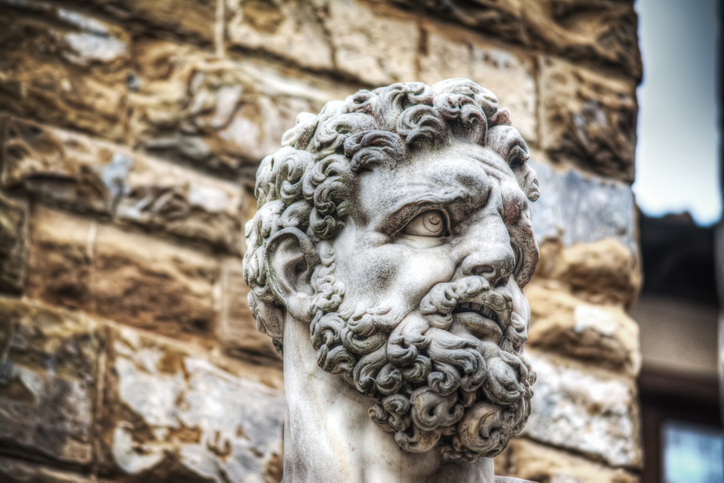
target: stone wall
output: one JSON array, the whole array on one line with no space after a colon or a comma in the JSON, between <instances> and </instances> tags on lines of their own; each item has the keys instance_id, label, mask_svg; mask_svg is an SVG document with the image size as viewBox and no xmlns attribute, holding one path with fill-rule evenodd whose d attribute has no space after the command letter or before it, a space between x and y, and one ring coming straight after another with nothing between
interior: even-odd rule
<instances>
[{"instance_id":1,"label":"stone wall","mask_svg":"<svg viewBox=\"0 0 724 483\"><path fill-rule=\"evenodd\" d=\"M254 329L242 276L243 226L256 209L251 192L258 160L274 150L299 111L318 111L326 101L345 97L359 89L411 79L432 83L448 77L468 77L495 92L530 145L544 196L534 205L534 220L543 257L536 276L527 290L533 311L528 350L538 373L532 417L525 430L496 461L497 473L546 482L634 482L642 465L635 379L640 367L637 324L626 315L641 284L632 193L637 106L635 88L642 76L635 13L630 0L534 0L486 2L417 0L0 0L0 480L32 482L260 482L281 480L283 401L281 365L268 339Z\"/></svg>"}]
</instances>

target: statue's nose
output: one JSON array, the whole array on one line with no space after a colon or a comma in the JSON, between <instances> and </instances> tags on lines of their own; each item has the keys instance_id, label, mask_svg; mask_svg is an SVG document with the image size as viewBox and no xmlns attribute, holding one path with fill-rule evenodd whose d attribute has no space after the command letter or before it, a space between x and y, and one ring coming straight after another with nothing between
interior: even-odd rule
<instances>
[{"instance_id":1,"label":"statue's nose","mask_svg":"<svg viewBox=\"0 0 724 483\"><path fill-rule=\"evenodd\" d=\"M515 267L515 256L511 246L501 242L493 244L481 244L479 249L470 254L463 260L462 267L462 272L464 276L470 276L474 275L483 277L487 279L491 286L497 287L506 285Z\"/></svg>"}]
</instances>

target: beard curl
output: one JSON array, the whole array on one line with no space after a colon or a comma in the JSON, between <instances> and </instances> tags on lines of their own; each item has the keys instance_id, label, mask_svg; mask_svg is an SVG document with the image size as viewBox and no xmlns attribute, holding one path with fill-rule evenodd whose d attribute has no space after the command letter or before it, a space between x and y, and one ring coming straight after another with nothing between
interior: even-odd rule
<instances>
[{"instance_id":1,"label":"beard curl","mask_svg":"<svg viewBox=\"0 0 724 483\"><path fill-rule=\"evenodd\" d=\"M408 452L421 453L437 448L444 461L474 461L480 457L493 457L503 450L511 437L522 429L530 412L530 401L535 375L522 350L527 337L526 311L517 314L513 301L520 302L520 297L513 297L507 288L491 288L486 279L475 276L434 286L422 300L419 309L404 315L385 308L344 313L318 311L310 326L311 340L319 366L327 372L339 374L361 393L377 400L367 414L382 430L393 433L397 445ZM453 323L453 310L458 304L470 301L484 304L497 313L502 336L499 343L480 340L467 334L460 335L448 331Z\"/></svg>"}]
</instances>

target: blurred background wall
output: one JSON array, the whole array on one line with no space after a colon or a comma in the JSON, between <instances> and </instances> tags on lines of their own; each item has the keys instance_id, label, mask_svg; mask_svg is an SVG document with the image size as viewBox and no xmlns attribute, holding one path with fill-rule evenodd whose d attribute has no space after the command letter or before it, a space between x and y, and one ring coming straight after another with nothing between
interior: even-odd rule
<instances>
[{"instance_id":1,"label":"blurred background wall","mask_svg":"<svg viewBox=\"0 0 724 483\"><path fill-rule=\"evenodd\" d=\"M243 226L256 209L252 192L258 160L274 151L300 111L317 111L328 101L379 85L416 80L431 83L450 77L468 77L495 92L532 149L543 193L534 207L534 224L543 255L539 269L527 292L533 310L528 352L538 374L532 415L525 430L496 461L496 473L546 482L636 482L642 471L641 419L636 379L642 365L638 324L625 312L633 306L643 280L633 191L637 112L636 88L643 76L637 33L637 16L631 0L416 1L412 0L90 0L74 1L0 0L0 408L0 478L5 481L230 482L280 481L284 401L281 365L267 338L255 330L242 277Z\"/></svg>"}]
</instances>

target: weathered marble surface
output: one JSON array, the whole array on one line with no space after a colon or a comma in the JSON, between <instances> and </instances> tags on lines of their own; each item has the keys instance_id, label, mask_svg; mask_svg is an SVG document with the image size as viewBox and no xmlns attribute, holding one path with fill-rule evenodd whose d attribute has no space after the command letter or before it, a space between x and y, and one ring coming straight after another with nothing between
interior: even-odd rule
<instances>
[{"instance_id":1,"label":"weathered marble surface","mask_svg":"<svg viewBox=\"0 0 724 483\"><path fill-rule=\"evenodd\" d=\"M284 134L281 150L261 161L255 192L259 210L247 225L244 276L250 287L249 302L260 329L269 335L284 358L285 390L289 406L285 430L285 482L380 481L417 482L493 482L492 460L525 425L536 376L524 353L531 311L522 289L533 275L540 254L532 231L530 204L540 196L536 175L526 163L531 152L492 92L466 79L451 79L430 86L420 83L402 83L356 94L327 104L319 115L300 113L296 127Z\"/></svg>"}]
</instances>

